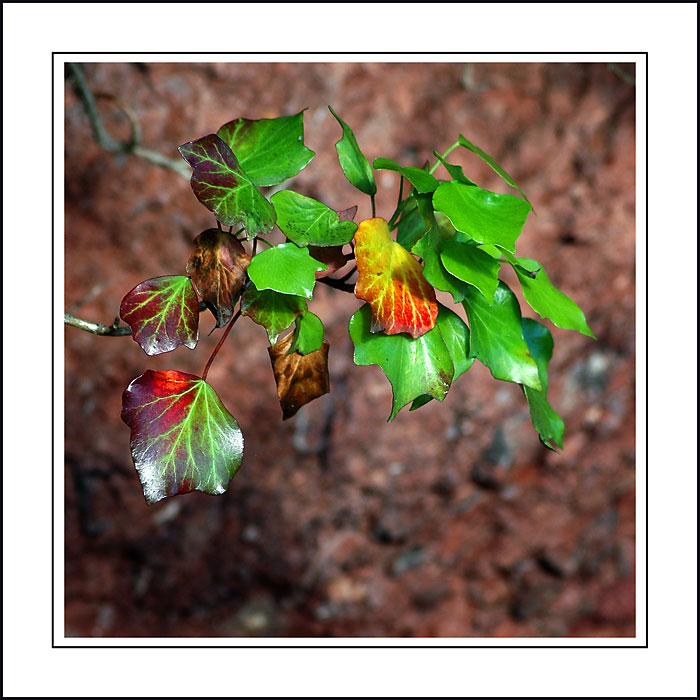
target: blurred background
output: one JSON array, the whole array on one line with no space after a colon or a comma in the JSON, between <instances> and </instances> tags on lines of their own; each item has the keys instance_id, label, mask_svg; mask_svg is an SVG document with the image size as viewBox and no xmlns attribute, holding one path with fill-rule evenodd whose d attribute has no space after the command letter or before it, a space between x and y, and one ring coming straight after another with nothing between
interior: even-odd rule
<instances>
[{"instance_id":1,"label":"blurred background","mask_svg":"<svg viewBox=\"0 0 700 700\"><path fill-rule=\"evenodd\" d=\"M140 124L142 145L178 160L177 145L213 132L228 120L305 113L305 142L317 156L288 186L340 210L358 204L357 221L370 216L369 199L344 180L334 149L341 130L326 108L329 103L352 128L369 162L380 156L418 167L462 134L496 158L521 185L535 208L518 243L519 254L540 260L553 282L582 306L597 341L551 326L556 348L550 368L550 401L566 422L565 449L558 455L540 446L519 386L497 381L478 363L455 383L444 403L432 402L415 412L404 411L388 425L392 390L379 367L354 367L346 322L360 303L351 295L318 285L310 308L323 319L330 344L331 392L282 424L264 328L241 318L212 367L208 379L239 423L246 439L243 466L223 497L192 493L147 507L129 454L129 429L120 421L121 391L146 369L176 369L199 374L220 335L209 312L201 315L199 348L148 358L129 337L100 337L66 327L66 403L65 634L77 637L303 636L574 637L634 636L635 603L635 304L635 66L600 64L156 64L83 64L86 79L95 93L117 97ZM135 156L110 154L95 143L85 109L67 72L65 87L65 305L75 316L110 324L125 293L140 281L158 275L183 274L193 238L215 222L180 175ZM514 193L473 154L460 148L449 158L484 188ZM377 214L389 218L396 201L398 177L378 171ZM97 98L105 125L116 138L129 138L129 123L111 99ZM518 283L504 276L521 299Z\"/></svg>"}]
</instances>

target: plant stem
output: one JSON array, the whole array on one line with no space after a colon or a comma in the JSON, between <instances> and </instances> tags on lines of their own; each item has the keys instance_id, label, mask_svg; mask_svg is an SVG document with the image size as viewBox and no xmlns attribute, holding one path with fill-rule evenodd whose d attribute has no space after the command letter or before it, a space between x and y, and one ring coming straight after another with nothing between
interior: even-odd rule
<instances>
[{"instance_id":1,"label":"plant stem","mask_svg":"<svg viewBox=\"0 0 700 700\"><path fill-rule=\"evenodd\" d=\"M460 145L459 140L457 140L440 156L444 159L454 150ZM440 160L439 159L431 168L428 172L432 175L440 164Z\"/></svg>"},{"instance_id":2,"label":"plant stem","mask_svg":"<svg viewBox=\"0 0 700 700\"><path fill-rule=\"evenodd\" d=\"M376 215L375 200L375 195L370 195L371 199L371 207L372 215L373 219Z\"/></svg>"},{"instance_id":3,"label":"plant stem","mask_svg":"<svg viewBox=\"0 0 700 700\"><path fill-rule=\"evenodd\" d=\"M218 343L207 362L202 374L202 380L206 380L207 375L210 367L219 350L225 341L231 329L241 314L240 308L229 323Z\"/></svg>"},{"instance_id":4,"label":"plant stem","mask_svg":"<svg viewBox=\"0 0 700 700\"><path fill-rule=\"evenodd\" d=\"M397 203L394 214L392 216L388 225L391 230L395 225L402 208L404 177L401 175L400 180L398 198Z\"/></svg>"}]
</instances>

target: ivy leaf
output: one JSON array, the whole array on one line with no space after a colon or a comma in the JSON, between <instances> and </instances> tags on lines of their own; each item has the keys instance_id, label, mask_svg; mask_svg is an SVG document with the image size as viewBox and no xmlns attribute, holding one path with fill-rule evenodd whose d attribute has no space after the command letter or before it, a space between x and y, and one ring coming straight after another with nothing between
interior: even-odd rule
<instances>
[{"instance_id":1,"label":"ivy leaf","mask_svg":"<svg viewBox=\"0 0 700 700\"><path fill-rule=\"evenodd\" d=\"M465 299L469 285L448 272L441 258L443 247L450 239L449 234L436 224L413 246L412 251L424 261L423 273L428 282L437 289L451 294L455 303L460 303Z\"/></svg>"},{"instance_id":2,"label":"ivy leaf","mask_svg":"<svg viewBox=\"0 0 700 700\"><path fill-rule=\"evenodd\" d=\"M298 296L283 294L269 290L259 291L254 285L250 285L244 292L241 298L241 312L243 316L247 316L257 324L262 326L266 329L271 346L277 341L280 333L291 325L299 315L303 314L307 308L306 300Z\"/></svg>"},{"instance_id":3,"label":"ivy leaf","mask_svg":"<svg viewBox=\"0 0 700 700\"><path fill-rule=\"evenodd\" d=\"M212 228L201 233L193 240L195 250L188 262L186 269L198 294L212 311L217 321L216 328L226 325L233 315L233 308L245 281L246 271L251 259L241 243L231 234Z\"/></svg>"},{"instance_id":4,"label":"ivy leaf","mask_svg":"<svg viewBox=\"0 0 700 700\"><path fill-rule=\"evenodd\" d=\"M318 246L337 246L349 243L357 229L357 224L351 221L340 221L337 213L333 209L314 199L289 190L284 190L274 194L271 200L277 215L277 225L288 238L299 246L304 247L311 245Z\"/></svg>"},{"instance_id":5,"label":"ivy leaf","mask_svg":"<svg viewBox=\"0 0 700 700\"><path fill-rule=\"evenodd\" d=\"M448 172L453 179L464 184L471 185L475 185L475 183L464 175L463 168L460 166L448 163L438 151L433 151L433 153Z\"/></svg>"},{"instance_id":6,"label":"ivy leaf","mask_svg":"<svg viewBox=\"0 0 700 700\"><path fill-rule=\"evenodd\" d=\"M212 387L197 376L173 370L159 371L148 370L132 382L123 393L121 417L131 430L131 453L148 503L152 504L164 498L197 490L214 495L223 493L241 465L243 446L243 438L237 422L224 406Z\"/></svg>"},{"instance_id":7,"label":"ivy leaf","mask_svg":"<svg viewBox=\"0 0 700 700\"><path fill-rule=\"evenodd\" d=\"M435 210L444 213L450 220L454 227L479 243L496 244L514 252L516 240L520 234L531 207L529 203L512 195L492 193L475 185L467 185L459 182L451 181L440 184L433 196L433 203Z\"/></svg>"},{"instance_id":8,"label":"ivy leaf","mask_svg":"<svg viewBox=\"0 0 700 700\"><path fill-rule=\"evenodd\" d=\"M539 435L541 442L550 449L554 450L551 444L552 441L563 449L564 422L561 418L552 408L547 400L548 382L548 364L552 357L553 345L552 336L548 329L533 319L523 318L522 323L524 336L531 354L537 362L539 376L542 386L542 390L538 391L526 386L522 387L528 403L532 422Z\"/></svg>"},{"instance_id":9,"label":"ivy leaf","mask_svg":"<svg viewBox=\"0 0 700 700\"><path fill-rule=\"evenodd\" d=\"M475 287L469 287L464 304L471 328L470 346L471 354L488 367L495 378L522 384L539 391L543 388L539 378L537 365L531 354L523 335L520 308L516 297L504 282L499 282L491 305Z\"/></svg>"},{"instance_id":10,"label":"ivy leaf","mask_svg":"<svg viewBox=\"0 0 700 700\"><path fill-rule=\"evenodd\" d=\"M373 163L374 170L390 170L398 173L411 183L418 193L433 193L438 186L438 180L431 174L419 168L410 166L401 166L393 160L385 158L376 158Z\"/></svg>"},{"instance_id":11,"label":"ivy leaf","mask_svg":"<svg viewBox=\"0 0 700 700\"><path fill-rule=\"evenodd\" d=\"M227 123L218 130L217 134L231 149L235 154L241 167L256 186L267 186L279 184L285 180L296 175L311 161L315 154L304 145L303 110L296 115L267 119L252 120L241 118Z\"/></svg>"},{"instance_id":12,"label":"ivy leaf","mask_svg":"<svg viewBox=\"0 0 700 700\"><path fill-rule=\"evenodd\" d=\"M413 256L391 238L387 222L382 218L378 217L362 221L355 236L355 255L358 273L354 296L370 303L372 314L372 332L384 330L389 334L407 332L415 338L423 334L434 326L438 310L434 291L423 275L422 268Z\"/></svg>"},{"instance_id":13,"label":"ivy leaf","mask_svg":"<svg viewBox=\"0 0 700 700\"><path fill-rule=\"evenodd\" d=\"M211 134L200 139L181 145L178 150L193 169L191 184L194 193L200 202L215 214L216 218L224 225L244 228L249 239L269 233L275 224L275 212L272 206L243 171L230 147L218 135Z\"/></svg>"},{"instance_id":14,"label":"ivy leaf","mask_svg":"<svg viewBox=\"0 0 700 700\"><path fill-rule=\"evenodd\" d=\"M498 275L501 267L492 257L475 246L468 243L459 242L453 239L444 241L440 255L441 260L447 272L459 279L479 289L490 304L493 300L493 296L498 284Z\"/></svg>"},{"instance_id":15,"label":"ivy leaf","mask_svg":"<svg viewBox=\"0 0 700 700\"><path fill-rule=\"evenodd\" d=\"M458 316L441 305L434 328L415 339L405 334L389 335L371 332L372 314L369 305L364 305L352 317L349 324L349 333L355 347L354 362L359 366L376 364L381 367L392 386L393 394L392 410L388 421L392 420L405 405L425 395L442 401L448 392L451 383L457 374L456 364L463 373L472 364L467 357L469 337L467 328Z\"/></svg>"},{"instance_id":16,"label":"ivy leaf","mask_svg":"<svg viewBox=\"0 0 700 700\"><path fill-rule=\"evenodd\" d=\"M330 391L328 367L329 342L323 339L321 348L306 355L291 351L294 334L289 334L268 349L271 360L279 398L283 414L283 420L290 418L304 405Z\"/></svg>"},{"instance_id":17,"label":"ivy leaf","mask_svg":"<svg viewBox=\"0 0 700 700\"><path fill-rule=\"evenodd\" d=\"M151 278L141 283L127 293L120 304L120 317L131 326L133 339L140 345L147 355L156 355L171 351L183 344L193 350L198 341L199 306L197 296L188 277L182 275Z\"/></svg>"},{"instance_id":18,"label":"ivy leaf","mask_svg":"<svg viewBox=\"0 0 700 700\"><path fill-rule=\"evenodd\" d=\"M316 271L315 276L317 280L330 275L334 273L346 265L348 261L343 251L343 246L333 246L329 247L309 246L308 249L312 258L326 265L326 269L322 270Z\"/></svg>"},{"instance_id":19,"label":"ivy leaf","mask_svg":"<svg viewBox=\"0 0 700 700\"><path fill-rule=\"evenodd\" d=\"M397 234L397 242L410 252L414 246L428 231L428 227L419 210L417 204L416 195L414 193L406 199L407 203L402 212L398 223Z\"/></svg>"},{"instance_id":20,"label":"ivy leaf","mask_svg":"<svg viewBox=\"0 0 700 700\"><path fill-rule=\"evenodd\" d=\"M301 355L307 355L316 351L322 347L324 336L324 328L321 319L313 313L307 311L295 319L295 330L292 336L292 343L288 352L289 353L297 352Z\"/></svg>"},{"instance_id":21,"label":"ivy leaf","mask_svg":"<svg viewBox=\"0 0 700 700\"><path fill-rule=\"evenodd\" d=\"M542 266L535 260L520 257L516 260L527 271L523 272L519 266L515 266L515 270L520 281L525 298L532 308L543 318L548 318L558 327L577 331L585 335L595 338L587 323L583 313L576 303L552 284ZM533 279L529 272L533 272L539 270Z\"/></svg>"},{"instance_id":22,"label":"ivy leaf","mask_svg":"<svg viewBox=\"0 0 700 700\"><path fill-rule=\"evenodd\" d=\"M307 248L301 248L292 243L286 243L277 245L262 252L255 256L249 265L248 274L258 290L270 289L281 293L300 296L311 299L315 281L315 272L326 269L326 265L312 258Z\"/></svg>"},{"instance_id":23,"label":"ivy leaf","mask_svg":"<svg viewBox=\"0 0 700 700\"><path fill-rule=\"evenodd\" d=\"M341 126L344 135L335 145L341 167L348 181L355 187L364 193L373 196L377 190L372 169L368 161L360 149L352 130L334 111L330 105L329 110Z\"/></svg>"},{"instance_id":24,"label":"ivy leaf","mask_svg":"<svg viewBox=\"0 0 700 700\"><path fill-rule=\"evenodd\" d=\"M476 154L485 162L500 176L512 187L518 190L524 199L529 203L529 201L521 188L507 172L489 155L477 146L467 140L461 133L459 136L459 145L466 148Z\"/></svg>"}]
</instances>

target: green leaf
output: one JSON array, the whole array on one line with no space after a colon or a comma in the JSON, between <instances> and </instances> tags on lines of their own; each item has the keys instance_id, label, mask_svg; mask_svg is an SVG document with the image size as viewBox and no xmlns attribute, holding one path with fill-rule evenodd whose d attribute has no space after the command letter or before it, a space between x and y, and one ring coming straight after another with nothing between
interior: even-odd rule
<instances>
[{"instance_id":1,"label":"green leaf","mask_svg":"<svg viewBox=\"0 0 700 700\"><path fill-rule=\"evenodd\" d=\"M216 218L224 225L244 228L249 239L269 233L275 224L275 212L273 207L259 191L241 168L233 152L225 142L216 135L211 134L200 139L180 146L178 150L193 169L191 184L194 193L200 202L215 214Z\"/></svg>"},{"instance_id":2,"label":"green leaf","mask_svg":"<svg viewBox=\"0 0 700 700\"><path fill-rule=\"evenodd\" d=\"M302 355L307 355L320 349L322 345L324 337L324 329L323 324L319 317L307 310L303 315L299 316L295 319L295 329L293 336L292 343L287 353L297 352Z\"/></svg>"},{"instance_id":3,"label":"green leaf","mask_svg":"<svg viewBox=\"0 0 700 700\"><path fill-rule=\"evenodd\" d=\"M553 342L551 334L547 328L532 319L522 318L522 324L524 336L531 354L535 358L542 387L540 392L526 386L522 387L528 403L532 422L539 435L541 442L550 449L554 449L551 444L552 441L563 449L564 423L560 416L553 410L547 400L548 382L548 364L552 356Z\"/></svg>"},{"instance_id":4,"label":"green leaf","mask_svg":"<svg viewBox=\"0 0 700 700\"><path fill-rule=\"evenodd\" d=\"M428 395L440 401L444 399L455 376L467 369L470 363L466 356L469 340L468 329L457 315L440 305L435 327L418 338L413 338L406 334L387 335L383 333L370 333L371 310L366 304L352 316L349 326L350 336L355 346L354 359L356 365L380 365L392 386L393 394L392 410L388 420L392 421L403 406L424 395Z\"/></svg>"},{"instance_id":5,"label":"green leaf","mask_svg":"<svg viewBox=\"0 0 700 700\"><path fill-rule=\"evenodd\" d=\"M304 298L288 294L283 294L270 290L259 291L252 283L245 291L241 298L241 313L266 329L269 341L271 345L275 344L281 332L290 326L295 320L299 316L307 310L307 303Z\"/></svg>"},{"instance_id":6,"label":"green leaf","mask_svg":"<svg viewBox=\"0 0 700 700\"><path fill-rule=\"evenodd\" d=\"M272 196L271 201L277 213L277 225L287 237L299 246L337 246L349 243L357 229L357 224L351 221L340 221L337 212L317 200L289 190L283 190Z\"/></svg>"},{"instance_id":7,"label":"green leaf","mask_svg":"<svg viewBox=\"0 0 700 700\"><path fill-rule=\"evenodd\" d=\"M132 382L123 394L121 418L131 428L131 451L147 503L152 504L164 498L197 490L213 495L224 493L241 464L243 449L243 437L235 418L228 412L212 387L199 377L174 370L158 371L149 370Z\"/></svg>"},{"instance_id":8,"label":"green leaf","mask_svg":"<svg viewBox=\"0 0 700 700\"><path fill-rule=\"evenodd\" d=\"M518 267L514 268L521 283L525 298L533 309L544 318L548 318L557 326L561 328L575 330L585 335L595 338L587 323L583 313L576 303L552 284L542 266L535 260L520 257L516 260L528 271L539 270L534 279Z\"/></svg>"},{"instance_id":9,"label":"green leaf","mask_svg":"<svg viewBox=\"0 0 700 700\"><path fill-rule=\"evenodd\" d=\"M240 118L223 125L216 134L225 141L235 154L241 167L253 183L258 186L276 185L297 174L311 161L315 153L304 145L303 110L296 115L267 119L252 120Z\"/></svg>"},{"instance_id":10,"label":"green leaf","mask_svg":"<svg viewBox=\"0 0 700 700\"><path fill-rule=\"evenodd\" d=\"M401 166L393 160L384 158L376 158L373 163L373 167L377 170L390 170L398 173L411 183L420 194L431 193L437 188L439 183L435 177L424 170L416 167L408 166Z\"/></svg>"},{"instance_id":11,"label":"green leaf","mask_svg":"<svg viewBox=\"0 0 700 700\"><path fill-rule=\"evenodd\" d=\"M133 340L139 344L147 355L156 355L171 351L181 345L194 349L198 341L198 332L199 312L197 296L189 278L183 275L152 278L141 283L128 292L123 299L120 306L120 317L131 326Z\"/></svg>"},{"instance_id":12,"label":"green leaf","mask_svg":"<svg viewBox=\"0 0 700 700\"><path fill-rule=\"evenodd\" d=\"M493 193L477 186L451 181L440 184L433 196L434 209L445 214L457 230L466 234L474 240L480 243L500 245L514 253L515 242L520 234L531 207L527 202L511 195Z\"/></svg>"},{"instance_id":13,"label":"green leaf","mask_svg":"<svg viewBox=\"0 0 700 700\"><path fill-rule=\"evenodd\" d=\"M284 243L265 250L254 257L248 268L248 275L258 290L270 289L285 294L295 295L311 299L315 281L315 272L326 269L326 265L312 258L307 248L300 248L293 243Z\"/></svg>"},{"instance_id":14,"label":"green leaf","mask_svg":"<svg viewBox=\"0 0 700 700\"><path fill-rule=\"evenodd\" d=\"M453 179L464 184L471 185L475 185L475 183L464 175L463 168L460 166L448 163L438 151L433 151L433 153L448 172Z\"/></svg>"},{"instance_id":15,"label":"green leaf","mask_svg":"<svg viewBox=\"0 0 700 700\"><path fill-rule=\"evenodd\" d=\"M469 141L462 135L460 134L459 139L459 143L462 147L466 148L476 154L485 162L512 187L518 190L524 199L529 203L529 201L521 188L514 180L493 158L478 147Z\"/></svg>"},{"instance_id":16,"label":"green leaf","mask_svg":"<svg viewBox=\"0 0 700 700\"><path fill-rule=\"evenodd\" d=\"M491 256L474 245L453 240L445 240L442 245L441 260L447 272L461 280L479 289L490 304L493 300L493 296L498 285L498 275L501 267Z\"/></svg>"},{"instance_id":17,"label":"green leaf","mask_svg":"<svg viewBox=\"0 0 700 700\"><path fill-rule=\"evenodd\" d=\"M416 196L412 195L407 198L407 202L404 208L398 223L397 236L397 242L411 252L414 245L426 234L428 229L424 220L417 206Z\"/></svg>"},{"instance_id":18,"label":"green leaf","mask_svg":"<svg viewBox=\"0 0 700 700\"><path fill-rule=\"evenodd\" d=\"M368 161L360 149L358 145L353 132L349 126L335 113L333 109L329 106L330 111L342 128L343 136L336 144L336 148L341 167L346 177L352 185L364 193L373 196L377 190L372 169Z\"/></svg>"},{"instance_id":19,"label":"green leaf","mask_svg":"<svg viewBox=\"0 0 700 700\"><path fill-rule=\"evenodd\" d=\"M488 367L495 378L522 384L539 391L542 387L539 377L537 364L531 355L523 335L520 308L516 297L504 282L500 282L494 294L493 303L489 304L482 294L473 287L469 286L464 304L470 324L471 333L470 344L471 354Z\"/></svg>"},{"instance_id":20,"label":"green leaf","mask_svg":"<svg viewBox=\"0 0 700 700\"><path fill-rule=\"evenodd\" d=\"M451 294L455 303L459 303L465 299L469 285L455 277L447 271L441 259L441 254L444 244L450 239L444 235L441 229L435 225L413 246L412 252L420 257L424 262L423 274L428 282L437 289Z\"/></svg>"}]
</instances>

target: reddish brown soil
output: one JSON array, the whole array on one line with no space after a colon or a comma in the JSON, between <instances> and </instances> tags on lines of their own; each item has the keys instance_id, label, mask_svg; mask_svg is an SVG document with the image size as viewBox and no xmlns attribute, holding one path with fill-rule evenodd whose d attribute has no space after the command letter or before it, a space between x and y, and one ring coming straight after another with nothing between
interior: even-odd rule
<instances>
[{"instance_id":1,"label":"reddish brown soil","mask_svg":"<svg viewBox=\"0 0 700 700\"><path fill-rule=\"evenodd\" d=\"M148 359L130 338L104 338L66 328L66 634L70 636L405 636L482 637L631 636L635 631L635 320L635 129L634 90L603 64L446 64L103 64L84 67L94 91L118 95L140 120L143 144L176 158L176 145L209 133L233 117L272 117L306 108L306 142L318 155L296 180L294 187L339 209L359 204L358 220L369 216L369 201L344 181L333 146L340 130L325 106L331 104L353 128L365 153L419 166L462 133L497 158L521 184L538 212L527 223L519 250L545 264L551 279L583 307L598 341L554 328L555 356L551 366L551 400L567 422L565 451L556 455L539 446L519 387L496 381L478 365L456 383L447 398L387 423L391 390L379 367L354 367L346 321L359 304L352 296L320 286L312 307L324 320L329 341L332 392L282 424L263 330L243 318L210 371L209 380L241 424L246 440L245 464L223 497L192 494L147 507L130 458L128 430L119 417L123 387L147 368L200 372L219 335L205 335L214 322L206 313L200 347ZM113 156L95 145L83 107L66 83L66 306L84 318L111 323L125 292L148 276L183 273L192 238L214 222L182 178L135 157ZM507 192L505 184L472 154L455 152L454 157L481 186ZM379 173L378 214L390 215L396 196L396 175ZM121 137L129 132L119 113L103 103L106 125Z\"/></svg>"}]
</instances>

